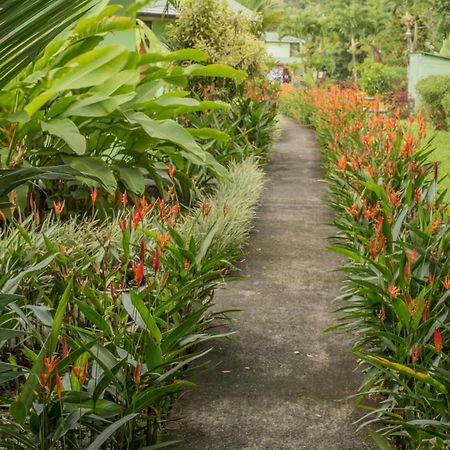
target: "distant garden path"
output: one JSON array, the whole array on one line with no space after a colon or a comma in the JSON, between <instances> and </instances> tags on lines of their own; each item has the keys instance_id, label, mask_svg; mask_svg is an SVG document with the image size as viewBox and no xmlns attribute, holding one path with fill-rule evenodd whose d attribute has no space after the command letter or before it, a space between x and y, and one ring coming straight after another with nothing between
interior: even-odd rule
<instances>
[{"instance_id":1,"label":"distant garden path","mask_svg":"<svg viewBox=\"0 0 450 450\"><path fill-rule=\"evenodd\" d=\"M354 362L348 354L349 345L345 337L335 334L322 334L323 330L335 322L332 300L339 290L338 276L331 271L343 261L325 249L326 239L333 231L327 226L333 213L325 204L326 186L317 180L322 176L320 155L313 132L286 120L281 137L275 145L267 168L269 180L250 243L250 253L242 268L244 279L233 282L217 292L218 309L244 309L234 315L238 334L234 340L215 343L215 348L210 354L210 366L198 376L199 388L183 397L175 414L185 418L176 424L172 437L185 439L177 448L185 450L266 449L351 450L372 448L365 433L355 434L354 415L351 402L339 401L354 392L360 381Z\"/></svg>"}]
</instances>

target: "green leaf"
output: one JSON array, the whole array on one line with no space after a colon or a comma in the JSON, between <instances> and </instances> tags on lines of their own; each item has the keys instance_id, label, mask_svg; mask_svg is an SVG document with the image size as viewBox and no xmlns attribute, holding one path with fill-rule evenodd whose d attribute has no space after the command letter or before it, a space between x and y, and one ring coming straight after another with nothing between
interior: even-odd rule
<instances>
[{"instance_id":1,"label":"green leaf","mask_svg":"<svg viewBox=\"0 0 450 450\"><path fill-rule=\"evenodd\" d=\"M150 137L176 143L193 154L199 159L200 163L204 163L206 160L204 153L199 145L195 141L193 138L182 126L171 120L158 121L152 119L141 112L127 113L125 114L131 123L138 123Z\"/></svg>"},{"instance_id":2,"label":"green leaf","mask_svg":"<svg viewBox=\"0 0 450 450\"><path fill-rule=\"evenodd\" d=\"M183 61L193 61L200 62L208 60L208 54L202 50L192 49L183 49L175 51L168 53L158 53L154 52L146 54L141 57L141 64L148 64L160 62Z\"/></svg>"},{"instance_id":3,"label":"green leaf","mask_svg":"<svg viewBox=\"0 0 450 450\"><path fill-rule=\"evenodd\" d=\"M72 102L68 108L62 114L63 117L75 116L86 117L102 117L110 114L117 109L119 103L115 97L99 95L91 95L91 96Z\"/></svg>"},{"instance_id":4,"label":"green leaf","mask_svg":"<svg viewBox=\"0 0 450 450\"><path fill-rule=\"evenodd\" d=\"M60 138L64 140L69 147L76 153L80 155L84 154L86 150L86 140L84 136L80 133L77 127L74 122L69 119L53 119L47 122L41 122L41 126L42 130Z\"/></svg>"},{"instance_id":5,"label":"green leaf","mask_svg":"<svg viewBox=\"0 0 450 450\"><path fill-rule=\"evenodd\" d=\"M87 448L86 450L98 450L102 445L105 442L111 437L112 437L115 432L126 423L135 418L139 414L134 413L126 416L120 419L113 423L103 430Z\"/></svg>"},{"instance_id":6,"label":"green leaf","mask_svg":"<svg viewBox=\"0 0 450 450\"><path fill-rule=\"evenodd\" d=\"M56 75L50 88L53 91L80 89L100 85L121 71L125 66L128 60L129 52L125 47L116 45L109 45L92 50L81 55L69 61L66 65L69 69L64 68L59 76Z\"/></svg>"},{"instance_id":7,"label":"green leaf","mask_svg":"<svg viewBox=\"0 0 450 450\"><path fill-rule=\"evenodd\" d=\"M84 415L91 410L84 408L79 408L74 411L70 413L67 417L61 417L59 425L55 432L54 437L55 440L58 440L64 436L68 432L73 429L77 427L80 420Z\"/></svg>"},{"instance_id":8,"label":"green leaf","mask_svg":"<svg viewBox=\"0 0 450 450\"><path fill-rule=\"evenodd\" d=\"M26 334L24 331L17 330L5 328L0 328L0 341L11 339L11 338L16 337L22 336Z\"/></svg>"},{"instance_id":9,"label":"green leaf","mask_svg":"<svg viewBox=\"0 0 450 450\"><path fill-rule=\"evenodd\" d=\"M76 303L81 311L85 317L89 320L100 330L111 336L113 335L112 330L110 323L106 320L98 313L88 305L82 302L77 300Z\"/></svg>"},{"instance_id":10,"label":"green leaf","mask_svg":"<svg viewBox=\"0 0 450 450\"><path fill-rule=\"evenodd\" d=\"M392 450L392 448L388 441L381 435L373 430L369 430L369 433L372 439L373 439L379 450Z\"/></svg>"},{"instance_id":11,"label":"green leaf","mask_svg":"<svg viewBox=\"0 0 450 450\"><path fill-rule=\"evenodd\" d=\"M154 388L156 387L151 386L142 392L135 394L131 405L129 409L130 411L139 412L148 407L152 405L161 398L173 393L178 392L182 390L190 388L195 387L195 384L185 381L180 381L175 383L165 386Z\"/></svg>"},{"instance_id":12,"label":"green leaf","mask_svg":"<svg viewBox=\"0 0 450 450\"><path fill-rule=\"evenodd\" d=\"M145 180L143 175L138 168L128 167L117 165L113 167L119 172L119 179L125 186L128 191L138 194L142 194L145 189Z\"/></svg>"},{"instance_id":13,"label":"green leaf","mask_svg":"<svg viewBox=\"0 0 450 450\"><path fill-rule=\"evenodd\" d=\"M24 299L24 297L20 295L14 294L8 294L0 293L0 308L4 308L6 306L11 303L19 300Z\"/></svg>"},{"instance_id":14,"label":"green leaf","mask_svg":"<svg viewBox=\"0 0 450 450\"><path fill-rule=\"evenodd\" d=\"M215 140L219 142L228 142L230 139L229 135L224 132L210 128L187 128L187 131L192 135L199 138L208 140L211 139Z\"/></svg>"},{"instance_id":15,"label":"green leaf","mask_svg":"<svg viewBox=\"0 0 450 450\"><path fill-rule=\"evenodd\" d=\"M190 66L185 69L185 74L191 76L215 77L226 78L233 78L241 80L245 79L247 77L247 73L244 71L235 69L229 66L221 64L212 64L204 66L198 65L194 65Z\"/></svg>"},{"instance_id":16,"label":"green leaf","mask_svg":"<svg viewBox=\"0 0 450 450\"><path fill-rule=\"evenodd\" d=\"M63 160L73 168L82 173L87 173L93 175L97 178L102 180L102 183L109 192L114 192L117 187L117 183L111 168L99 157L80 157L64 155ZM79 177L90 186L94 186L92 179L84 179L84 177Z\"/></svg>"}]
</instances>

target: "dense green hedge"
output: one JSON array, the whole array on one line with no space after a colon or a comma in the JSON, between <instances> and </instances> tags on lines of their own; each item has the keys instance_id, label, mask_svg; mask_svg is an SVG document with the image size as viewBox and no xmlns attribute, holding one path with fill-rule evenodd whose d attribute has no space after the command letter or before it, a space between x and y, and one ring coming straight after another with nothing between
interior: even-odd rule
<instances>
[{"instance_id":1,"label":"dense green hedge","mask_svg":"<svg viewBox=\"0 0 450 450\"><path fill-rule=\"evenodd\" d=\"M422 100L422 104L425 108L428 115L435 125L437 127L443 129L449 129L450 125L450 75L432 75L421 80L417 83L416 88Z\"/></svg>"}]
</instances>

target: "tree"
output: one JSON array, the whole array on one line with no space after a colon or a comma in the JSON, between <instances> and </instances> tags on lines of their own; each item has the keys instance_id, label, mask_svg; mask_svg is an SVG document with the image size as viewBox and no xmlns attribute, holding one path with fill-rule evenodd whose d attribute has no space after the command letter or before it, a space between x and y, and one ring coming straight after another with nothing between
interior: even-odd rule
<instances>
[{"instance_id":1,"label":"tree","mask_svg":"<svg viewBox=\"0 0 450 450\"><path fill-rule=\"evenodd\" d=\"M255 12L260 15L262 19L261 24L263 30L270 30L275 28L282 23L285 18L285 10L281 1L282 0L239 0L240 3Z\"/></svg>"}]
</instances>

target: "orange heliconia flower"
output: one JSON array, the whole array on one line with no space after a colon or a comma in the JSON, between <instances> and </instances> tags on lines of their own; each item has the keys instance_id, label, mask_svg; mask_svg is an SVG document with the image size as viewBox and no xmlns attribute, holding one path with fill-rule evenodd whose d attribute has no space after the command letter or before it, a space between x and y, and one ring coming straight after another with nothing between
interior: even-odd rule
<instances>
[{"instance_id":1,"label":"orange heliconia flower","mask_svg":"<svg viewBox=\"0 0 450 450\"><path fill-rule=\"evenodd\" d=\"M141 363L138 361L135 368L133 376L133 380L136 386L138 387L140 384L141 379L142 367Z\"/></svg>"},{"instance_id":2,"label":"orange heliconia flower","mask_svg":"<svg viewBox=\"0 0 450 450\"><path fill-rule=\"evenodd\" d=\"M123 233L125 231L127 227L127 223L125 219L120 219L118 222L119 227Z\"/></svg>"},{"instance_id":3,"label":"orange heliconia flower","mask_svg":"<svg viewBox=\"0 0 450 450\"><path fill-rule=\"evenodd\" d=\"M408 260L411 265L416 261L418 255L418 251L417 247L414 247L413 250L409 251L406 252Z\"/></svg>"},{"instance_id":4,"label":"orange heliconia flower","mask_svg":"<svg viewBox=\"0 0 450 450\"><path fill-rule=\"evenodd\" d=\"M171 207L171 214L175 217L177 217L178 216L180 211L180 206L178 202Z\"/></svg>"},{"instance_id":5,"label":"orange heliconia flower","mask_svg":"<svg viewBox=\"0 0 450 450\"><path fill-rule=\"evenodd\" d=\"M62 391L63 387L62 380L57 370L56 371L55 377L56 383L56 391L59 398L61 401L62 395Z\"/></svg>"},{"instance_id":6,"label":"orange heliconia flower","mask_svg":"<svg viewBox=\"0 0 450 450\"><path fill-rule=\"evenodd\" d=\"M442 342L442 337L440 332L437 328L434 333L434 345L436 349L436 350L439 354L441 352L443 347Z\"/></svg>"},{"instance_id":7,"label":"orange heliconia flower","mask_svg":"<svg viewBox=\"0 0 450 450\"><path fill-rule=\"evenodd\" d=\"M392 300L392 298L397 298L401 293L401 289L400 289L394 285L390 285L388 290L389 296Z\"/></svg>"},{"instance_id":8,"label":"orange heliconia flower","mask_svg":"<svg viewBox=\"0 0 450 450\"><path fill-rule=\"evenodd\" d=\"M159 235L157 237L158 244L161 250L163 250L167 245L170 241L170 237L167 233L163 233L165 234Z\"/></svg>"},{"instance_id":9,"label":"orange heliconia flower","mask_svg":"<svg viewBox=\"0 0 450 450\"><path fill-rule=\"evenodd\" d=\"M449 290L450 290L450 277L447 277L442 283L442 284L444 288L444 289Z\"/></svg>"},{"instance_id":10,"label":"orange heliconia flower","mask_svg":"<svg viewBox=\"0 0 450 450\"><path fill-rule=\"evenodd\" d=\"M159 250L155 250L153 253L152 258L153 265L153 269L156 275L159 272L160 268L160 258L161 254Z\"/></svg>"},{"instance_id":11,"label":"orange heliconia flower","mask_svg":"<svg viewBox=\"0 0 450 450\"><path fill-rule=\"evenodd\" d=\"M170 163L167 167L169 176L172 180L173 179L175 171L175 169L173 165L171 164Z\"/></svg>"},{"instance_id":12,"label":"orange heliconia flower","mask_svg":"<svg viewBox=\"0 0 450 450\"><path fill-rule=\"evenodd\" d=\"M212 206L209 201L205 199L202 204L201 208L201 212L203 216L207 216L211 210L212 208Z\"/></svg>"},{"instance_id":13,"label":"orange heliconia flower","mask_svg":"<svg viewBox=\"0 0 450 450\"><path fill-rule=\"evenodd\" d=\"M342 171L345 171L347 167L347 158L344 154L338 161L337 164L338 168Z\"/></svg>"},{"instance_id":14,"label":"orange heliconia flower","mask_svg":"<svg viewBox=\"0 0 450 450\"><path fill-rule=\"evenodd\" d=\"M125 190L122 194L121 199L122 207L125 208L127 206L128 202L128 196L126 191Z\"/></svg>"},{"instance_id":15,"label":"orange heliconia flower","mask_svg":"<svg viewBox=\"0 0 450 450\"><path fill-rule=\"evenodd\" d=\"M442 223L441 221L437 219L430 225L429 230L430 234L432 234L440 227Z\"/></svg>"},{"instance_id":16,"label":"orange heliconia flower","mask_svg":"<svg viewBox=\"0 0 450 450\"><path fill-rule=\"evenodd\" d=\"M94 187L93 187L90 192L90 195L92 207L94 208L97 197L97 189Z\"/></svg>"},{"instance_id":17,"label":"orange heliconia flower","mask_svg":"<svg viewBox=\"0 0 450 450\"><path fill-rule=\"evenodd\" d=\"M40 377L41 385L48 389L50 386L50 380L52 375L56 369L57 365L61 358L54 355L50 357L44 357L42 365L40 371Z\"/></svg>"},{"instance_id":18,"label":"orange heliconia flower","mask_svg":"<svg viewBox=\"0 0 450 450\"><path fill-rule=\"evenodd\" d=\"M53 205L53 210L55 215L58 216L59 216L64 208L65 204L65 200L61 200L56 202L54 200Z\"/></svg>"},{"instance_id":19,"label":"orange heliconia flower","mask_svg":"<svg viewBox=\"0 0 450 450\"><path fill-rule=\"evenodd\" d=\"M347 208L347 210L351 216L355 217L353 218L358 218L360 214L360 211L357 204L355 203L354 202L350 208Z\"/></svg>"},{"instance_id":20,"label":"orange heliconia flower","mask_svg":"<svg viewBox=\"0 0 450 450\"><path fill-rule=\"evenodd\" d=\"M421 351L421 347L418 345L416 345L412 347L410 351L410 355L412 363L415 364L418 360L420 356Z\"/></svg>"},{"instance_id":21,"label":"orange heliconia flower","mask_svg":"<svg viewBox=\"0 0 450 450\"><path fill-rule=\"evenodd\" d=\"M138 263L134 261L133 260L132 265L132 266L135 276L134 278L136 282L139 286L142 284L144 277L144 261L141 261Z\"/></svg>"},{"instance_id":22,"label":"orange heliconia flower","mask_svg":"<svg viewBox=\"0 0 450 450\"><path fill-rule=\"evenodd\" d=\"M72 371L75 376L78 380L81 386L83 386L87 377L88 364L88 360L86 360L81 366L77 366L73 367Z\"/></svg>"}]
</instances>

